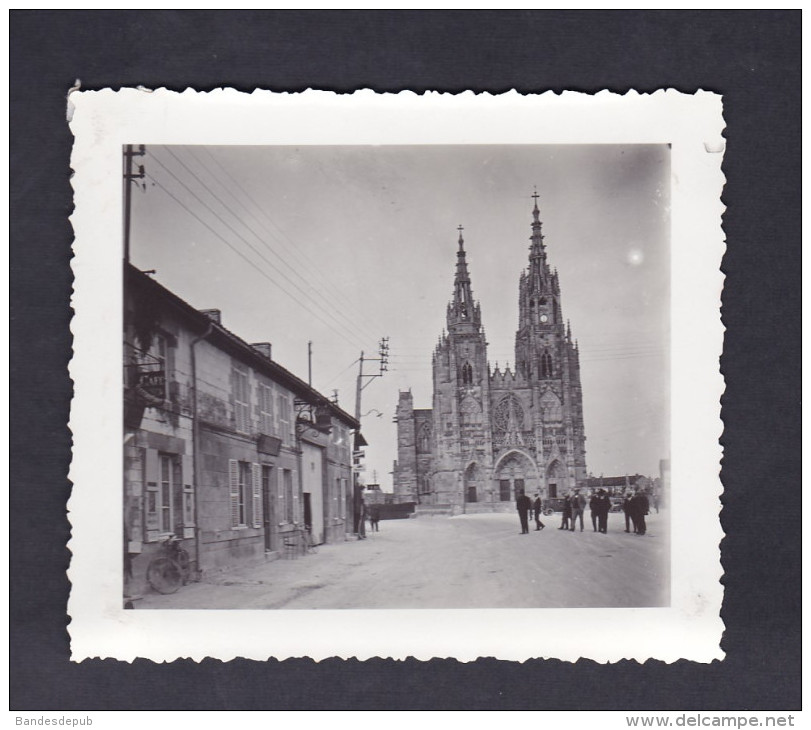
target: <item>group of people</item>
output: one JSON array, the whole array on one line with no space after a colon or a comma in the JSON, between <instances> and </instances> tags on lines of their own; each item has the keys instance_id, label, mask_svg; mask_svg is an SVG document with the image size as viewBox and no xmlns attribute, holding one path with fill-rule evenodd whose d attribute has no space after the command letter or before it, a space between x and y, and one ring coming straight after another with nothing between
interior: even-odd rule
<instances>
[{"instance_id":1,"label":"group of people","mask_svg":"<svg viewBox=\"0 0 811 730\"><path fill-rule=\"evenodd\" d=\"M533 513L537 531L544 529L545 525L541 522L540 517L542 510L542 501L539 494L535 494L535 500L531 500L528 496L523 493L517 498L517 509L522 530L520 534L529 534L529 514Z\"/></svg>"},{"instance_id":2,"label":"group of people","mask_svg":"<svg viewBox=\"0 0 811 730\"><path fill-rule=\"evenodd\" d=\"M629 526L633 524L633 533L645 536L647 527L645 517L649 514L650 508L650 504L647 496L645 492L641 490L637 490L634 494L626 493L623 498L622 508L625 516L625 532L630 532ZM658 512L658 502L655 496L654 501L657 514Z\"/></svg>"},{"instance_id":3,"label":"group of people","mask_svg":"<svg viewBox=\"0 0 811 730\"><path fill-rule=\"evenodd\" d=\"M560 530L575 531L578 519L581 533L584 529L584 513L588 503L594 532L607 533L607 519L612 507L612 501L606 490L601 488L594 492L588 502L579 489L575 489L564 497ZM649 514L650 504L646 493L639 489L634 492L627 491L623 496L622 508L625 518L625 532L630 534L632 526L634 534L645 535L647 527L645 517ZM521 526L521 534L529 534L529 516L533 512L537 530L542 530L545 526L540 519L543 504L539 494L535 494L534 501L522 493L518 498L516 504Z\"/></svg>"}]
</instances>

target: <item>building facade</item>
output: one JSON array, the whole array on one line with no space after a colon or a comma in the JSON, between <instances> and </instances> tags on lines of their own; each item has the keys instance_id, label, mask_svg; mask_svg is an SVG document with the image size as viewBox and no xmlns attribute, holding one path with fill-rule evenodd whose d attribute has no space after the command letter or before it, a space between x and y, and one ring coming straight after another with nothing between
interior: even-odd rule
<instances>
[{"instance_id":1,"label":"building facade","mask_svg":"<svg viewBox=\"0 0 811 730\"><path fill-rule=\"evenodd\" d=\"M125 595L136 596L146 590L146 568L170 534L181 538L195 572L204 573L278 556L286 534L308 526L316 543L343 541L353 516L346 514L347 495L351 493L351 432L359 427L354 418L273 360L269 343L248 344L222 326L218 310L197 310L129 264L125 267L124 328L124 507Z\"/></svg>"},{"instance_id":2,"label":"building facade","mask_svg":"<svg viewBox=\"0 0 811 730\"><path fill-rule=\"evenodd\" d=\"M397 407L398 457L394 465L394 489L397 501L449 506L455 511L487 511L513 508L512 503L520 493L555 497L585 484L586 475L583 408L578 347L563 316L558 273L549 266L536 195L527 269L520 274L518 289L519 326L515 336L515 369L490 368L487 357L487 345L480 304L474 300L461 227L459 236L453 295L446 312L447 329L440 336L433 354L433 396L431 409L414 408L412 391L400 392Z\"/></svg>"}]
</instances>

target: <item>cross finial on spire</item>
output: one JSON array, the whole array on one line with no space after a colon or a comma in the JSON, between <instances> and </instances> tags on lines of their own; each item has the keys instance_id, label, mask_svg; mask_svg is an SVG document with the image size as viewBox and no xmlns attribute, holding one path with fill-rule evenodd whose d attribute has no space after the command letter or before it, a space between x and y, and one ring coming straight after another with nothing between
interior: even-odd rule
<instances>
[{"instance_id":1,"label":"cross finial on spire","mask_svg":"<svg viewBox=\"0 0 811 730\"><path fill-rule=\"evenodd\" d=\"M534 186L534 191L531 197L532 197L534 201L533 212L532 210L533 218L533 233L540 233L540 226L538 202L539 195L537 191L537 186ZM535 227L539 227L537 231L535 231Z\"/></svg>"},{"instance_id":2,"label":"cross finial on spire","mask_svg":"<svg viewBox=\"0 0 811 730\"><path fill-rule=\"evenodd\" d=\"M459 237L458 242L460 251L462 250L464 241L463 242L463 238L462 231L464 230L462 225L460 224L457 229L459 232Z\"/></svg>"}]
</instances>

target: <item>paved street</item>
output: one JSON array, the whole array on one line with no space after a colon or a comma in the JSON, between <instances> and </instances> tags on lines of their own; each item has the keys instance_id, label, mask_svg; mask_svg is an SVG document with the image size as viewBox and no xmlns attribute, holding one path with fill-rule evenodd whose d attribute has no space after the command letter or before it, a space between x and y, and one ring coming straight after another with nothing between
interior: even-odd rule
<instances>
[{"instance_id":1,"label":"paved street","mask_svg":"<svg viewBox=\"0 0 811 730\"><path fill-rule=\"evenodd\" d=\"M560 514L544 519L547 529L521 536L516 513L432 517L380 522L380 533L370 534L366 540L321 546L318 553L293 560L278 560L209 577L203 582L183 587L174 595L149 594L137 603L137 608L290 609L617 607L668 605L668 566L669 558L668 512L648 517L648 532L644 537L625 533L622 514L610 514L607 535L593 532L588 511L585 517L585 532L559 531Z\"/></svg>"}]
</instances>

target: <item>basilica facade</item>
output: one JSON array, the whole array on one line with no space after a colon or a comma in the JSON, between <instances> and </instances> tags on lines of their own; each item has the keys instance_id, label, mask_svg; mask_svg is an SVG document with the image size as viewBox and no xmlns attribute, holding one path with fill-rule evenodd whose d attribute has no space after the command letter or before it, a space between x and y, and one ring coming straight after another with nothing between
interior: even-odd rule
<instances>
[{"instance_id":1,"label":"basilica facade","mask_svg":"<svg viewBox=\"0 0 811 730\"><path fill-rule=\"evenodd\" d=\"M433 354L433 396L431 409L414 408L412 391L400 391L397 407L398 457L394 464L394 490L397 501L449 507L452 511L493 511L513 508L516 497L521 493L551 498L563 496L568 490L586 485L585 442L578 347L563 316L558 275L548 264L536 194L527 268L520 275L518 289L519 326L515 338L514 370L489 367L480 304L474 300L461 227L459 236L453 296L447 308L447 329L441 334Z\"/></svg>"}]
</instances>

